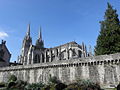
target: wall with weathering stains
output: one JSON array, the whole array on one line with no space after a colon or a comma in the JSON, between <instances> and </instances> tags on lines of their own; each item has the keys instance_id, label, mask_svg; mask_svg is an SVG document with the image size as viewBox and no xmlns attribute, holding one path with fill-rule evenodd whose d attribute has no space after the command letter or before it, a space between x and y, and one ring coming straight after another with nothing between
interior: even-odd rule
<instances>
[{"instance_id":1,"label":"wall with weathering stains","mask_svg":"<svg viewBox=\"0 0 120 90\"><path fill-rule=\"evenodd\" d=\"M47 83L48 80L50 76L55 76L60 80L65 83L70 83L78 79L89 79L94 82L100 83L102 85L115 85L119 83L120 79L120 53L115 53L117 54L105 55L97 56L84 58L72 59L68 60L54 61L56 62L43 63L28 65L23 65L7 67L0 68L0 82L5 81L7 81L8 77L12 74L16 75L18 78L19 79L26 81L30 83L34 83L42 81L42 82Z\"/></svg>"}]
</instances>

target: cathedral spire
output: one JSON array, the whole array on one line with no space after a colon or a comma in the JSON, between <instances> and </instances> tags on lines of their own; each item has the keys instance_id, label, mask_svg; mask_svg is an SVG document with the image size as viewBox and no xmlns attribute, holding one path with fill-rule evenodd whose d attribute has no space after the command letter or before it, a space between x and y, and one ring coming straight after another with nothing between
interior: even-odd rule
<instances>
[{"instance_id":1,"label":"cathedral spire","mask_svg":"<svg viewBox=\"0 0 120 90\"><path fill-rule=\"evenodd\" d=\"M42 39L42 36L41 27L39 27L39 33L38 38L36 42L36 46L40 48L44 48L44 43Z\"/></svg>"},{"instance_id":2,"label":"cathedral spire","mask_svg":"<svg viewBox=\"0 0 120 90\"><path fill-rule=\"evenodd\" d=\"M28 24L27 32L27 36L30 36L30 24Z\"/></svg>"},{"instance_id":3,"label":"cathedral spire","mask_svg":"<svg viewBox=\"0 0 120 90\"><path fill-rule=\"evenodd\" d=\"M39 40L42 40L42 30L40 26L39 29L39 37L38 35Z\"/></svg>"}]
</instances>

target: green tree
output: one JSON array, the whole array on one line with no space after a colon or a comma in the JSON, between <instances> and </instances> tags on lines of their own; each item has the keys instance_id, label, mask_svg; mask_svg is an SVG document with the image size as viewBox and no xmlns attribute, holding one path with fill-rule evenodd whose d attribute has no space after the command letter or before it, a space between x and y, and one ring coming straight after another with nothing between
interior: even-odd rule
<instances>
[{"instance_id":1,"label":"green tree","mask_svg":"<svg viewBox=\"0 0 120 90\"><path fill-rule=\"evenodd\" d=\"M99 35L97 39L97 45L95 47L95 55L98 55L111 54L115 53L120 52L120 24L118 16L116 9L112 9L114 8L108 3L108 6L105 13L104 17L104 21L102 21L100 22L101 26L101 30Z\"/></svg>"}]
</instances>

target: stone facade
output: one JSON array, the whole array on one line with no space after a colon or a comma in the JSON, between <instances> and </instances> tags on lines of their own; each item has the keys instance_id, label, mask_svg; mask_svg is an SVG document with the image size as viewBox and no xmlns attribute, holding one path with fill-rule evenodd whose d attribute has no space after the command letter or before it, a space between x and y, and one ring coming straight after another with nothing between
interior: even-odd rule
<instances>
[{"instance_id":1,"label":"stone facade","mask_svg":"<svg viewBox=\"0 0 120 90\"><path fill-rule=\"evenodd\" d=\"M27 65L23 65L8 67L0 68L0 82L2 81L6 81L8 77L12 74L16 75L19 79L26 81L30 83L34 83L42 81L42 82L47 83L49 76L55 76L60 80L65 83L70 83L78 79L89 79L94 82L100 83L101 86L105 86L116 85L119 83L120 79L120 53L115 53L117 54L105 55L90 57L82 58L67 60L56 61L50 62L42 63Z\"/></svg>"},{"instance_id":2,"label":"stone facade","mask_svg":"<svg viewBox=\"0 0 120 90\"><path fill-rule=\"evenodd\" d=\"M23 41L22 45L21 54L18 59L18 62L24 65L32 64L37 63L39 63L52 62L56 60L56 61L59 60L69 60L69 59L86 57L88 56L87 50L85 45L84 44L83 42L82 45L80 45L73 41L74 42L65 43L67 44L62 45L52 48L45 48L44 45L44 41L42 39L41 29L40 27L38 38L36 41L36 43L34 46L32 43L32 39L30 35L30 25L28 25L28 30L26 35Z\"/></svg>"}]
</instances>

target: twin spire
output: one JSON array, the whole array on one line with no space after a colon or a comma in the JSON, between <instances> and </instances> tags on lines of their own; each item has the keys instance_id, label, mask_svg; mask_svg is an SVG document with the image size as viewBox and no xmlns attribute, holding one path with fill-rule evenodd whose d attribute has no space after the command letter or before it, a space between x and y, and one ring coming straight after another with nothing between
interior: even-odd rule
<instances>
[{"instance_id":1,"label":"twin spire","mask_svg":"<svg viewBox=\"0 0 120 90\"><path fill-rule=\"evenodd\" d=\"M42 40L42 31L41 27L39 27L39 31L38 38L40 40ZM30 24L28 24L27 31L26 35L29 36L30 36Z\"/></svg>"},{"instance_id":2,"label":"twin spire","mask_svg":"<svg viewBox=\"0 0 120 90\"><path fill-rule=\"evenodd\" d=\"M38 39L36 41L36 46L39 48L44 48L44 43L42 39L42 34L41 30L42 31L40 26L39 30ZM29 39L30 37L30 24L28 24L28 26L26 35Z\"/></svg>"}]
</instances>

